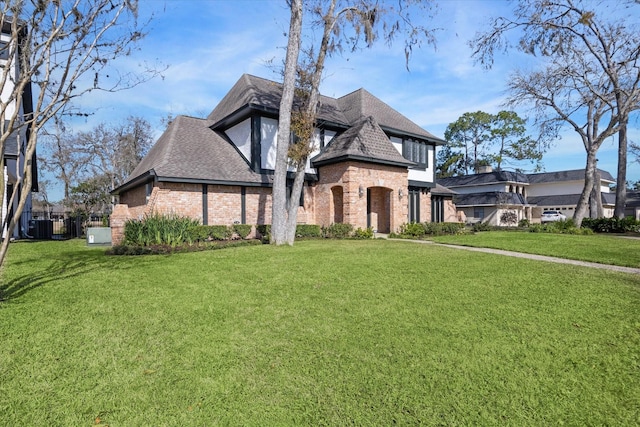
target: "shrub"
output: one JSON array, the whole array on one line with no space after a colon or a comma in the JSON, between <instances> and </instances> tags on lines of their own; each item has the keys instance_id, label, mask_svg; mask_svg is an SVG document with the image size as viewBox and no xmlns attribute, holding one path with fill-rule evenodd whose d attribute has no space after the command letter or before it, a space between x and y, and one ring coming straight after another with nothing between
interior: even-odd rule
<instances>
[{"instance_id":1,"label":"shrub","mask_svg":"<svg viewBox=\"0 0 640 427\"><path fill-rule=\"evenodd\" d=\"M357 239L372 239L374 236L373 228L372 227L368 227L365 229L363 229L359 227L355 230L354 235L353 237Z\"/></svg>"},{"instance_id":2,"label":"shrub","mask_svg":"<svg viewBox=\"0 0 640 427\"><path fill-rule=\"evenodd\" d=\"M242 239L246 239L247 236L251 233L252 227L251 225L245 224L234 224L233 227L233 231Z\"/></svg>"},{"instance_id":3,"label":"shrub","mask_svg":"<svg viewBox=\"0 0 640 427\"><path fill-rule=\"evenodd\" d=\"M501 214L500 219L500 223L503 224L503 223L508 225L509 226L515 225L518 221L517 214L515 211L506 211Z\"/></svg>"},{"instance_id":4,"label":"shrub","mask_svg":"<svg viewBox=\"0 0 640 427\"><path fill-rule=\"evenodd\" d=\"M598 218L594 219L590 218L584 218L582 222L582 227L585 227L599 233L613 233L640 232L640 221L635 220L633 217L627 217L620 219L616 217L611 218Z\"/></svg>"},{"instance_id":5,"label":"shrub","mask_svg":"<svg viewBox=\"0 0 640 427\"><path fill-rule=\"evenodd\" d=\"M518 223L518 227L522 228L526 228L530 226L531 225L529 220L526 218L522 218Z\"/></svg>"},{"instance_id":6,"label":"shrub","mask_svg":"<svg viewBox=\"0 0 640 427\"><path fill-rule=\"evenodd\" d=\"M333 238L337 239L346 238L350 237L353 231L353 225L349 224L341 223L334 223L327 227L322 227L322 233L323 237L328 238Z\"/></svg>"},{"instance_id":7,"label":"shrub","mask_svg":"<svg viewBox=\"0 0 640 427\"><path fill-rule=\"evenodd\" d=\"M227 240L231 238L233 234L233 230L231 227L224 225L213 225L209 226L199 225L193 229L194 239L198 241L215 240Z\"/></svg>"},{"instance_id":8,"label":"shrub","mask_svg":"<svg viewBox=\"0 0 640 427\"><path fill-rule=\"evenodd\" d=\"M124 235L124 240L125 244L140 246L161 245L165 245L174 246L186 243L191 244L194 240L194 230L198 225L198 221L190 218L173 215L164 215L155 214L145 217L141 220L129 220L125 222Z\"/></svg>"},{"instance_id":9,"label":"shrub","mask_svg":"<svg viewBox=\"0 0 640 427\"><path fill-rule=\"evenodd\" d=\"M465 224L461 223L453 222L444 222L442 223L438 223L441 229L441 233L446 234L461 234L465 232L466 228L465 229Z\"/></svg>"},{"instance_id":10,"label":"shrub","mask_svg":"<svg viewBox=\"0 0 640 427\"><path fill-rule=\"evenodd\" d=\"M239 240L215 241L190 245L177 246L161 245L144 246L120 245L115 246L106 251L106 255L124 255L128 256L145 255L156 255L177 253L184 252L195 252L208 250L212 250L250 245L261 244L258 240L250 239L252 240Z\"/></svg>"},{"instance_id":11,"label":"shrub","mask_svg":"<svg viewBox=\"0 0 640 427\"><path fill-rule=\"evenodd\" d=\"M474 224L473 223L472 230L474 232L489 231L491 228L489 224L484 222L478 222Z\"/></svg>"},{"instance_id":12,"label":"shrub","mask_svg":"<svg viewBox=\"0 0 640 427\"><path fill-rule=\"evenodd\" d=\"M435 235L452 234L450 235L460 234L465 232L465 224L454 222L444 222L440 223L428 222L422 223L408 223L400 225L400 233L401 237L410 238L421 238L430 235Z\"/></svg>"},{"instance_id":13,"label":"shrub","mask_svg":"<svg viewBox=\"0 0 640 427\"><path fill-rule=\"evenodd\" d=\"M422 237L427 233L426 228L427 224L411 222L411 223L402 224L400 227L400 234L404 235L404 236L417 238Z\"/></svg>"},{"instance_id":14,"label":"shrub","mask_svg":"<svg viewBox=\"0 0 640 427\"><path fill-rule=\"evenodd\" d=\"M322 237L322 230L319 225L309 224L298 224L296 228L296 237Z\"/></svg>"},{"instance_id":15,"label":"shrub","mask_svg":"<svg viewBox=\"0 0 640 427\"><path fill-rule=\"evenodd\" d=\"M270 240L270 233L271 225L265 224L261 224L263 225L257 225L256 227L256 231L259 236L263 242L268 243Z\"/></svg>"}]
</instances>

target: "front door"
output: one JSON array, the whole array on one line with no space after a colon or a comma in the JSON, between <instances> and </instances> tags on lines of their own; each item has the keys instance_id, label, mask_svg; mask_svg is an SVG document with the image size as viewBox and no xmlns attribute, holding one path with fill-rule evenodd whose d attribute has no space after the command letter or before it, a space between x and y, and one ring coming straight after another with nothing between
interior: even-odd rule
<instances>
[{"instance_id":1,"label":"front door","mask_svg":"<svg viewBox=\"0 0 640 427\"><path fill-rule=\"evenodd\" d=\"M380 233L390 233L391 207L391 189L384 187L371 187L367 189L367 227L371 227L376 231Z\"/></svg>"}]
</instances>

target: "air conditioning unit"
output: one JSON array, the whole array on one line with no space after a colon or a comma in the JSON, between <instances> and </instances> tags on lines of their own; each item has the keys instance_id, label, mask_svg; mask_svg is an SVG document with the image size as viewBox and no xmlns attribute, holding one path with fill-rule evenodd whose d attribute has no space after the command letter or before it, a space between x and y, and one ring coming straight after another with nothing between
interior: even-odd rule
<instances>
[{"instance_id":1,"label":"air conditioning unit","mask_svg":"<svg viewBox=\"0 0 640 427\"><path fill-rule=\"evenodd\" d=\"M87 244L89 246L108 245L112 245L111 234L111 227L89 227L86 232Z\"/></svg>"}]
</instances>

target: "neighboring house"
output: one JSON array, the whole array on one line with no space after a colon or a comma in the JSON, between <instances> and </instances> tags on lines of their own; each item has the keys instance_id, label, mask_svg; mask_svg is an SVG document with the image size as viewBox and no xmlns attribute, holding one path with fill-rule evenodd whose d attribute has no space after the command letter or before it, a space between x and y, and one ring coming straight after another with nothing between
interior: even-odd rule
<instances>
[{"instance_id":1,"label":"neighboring house","mask_svg":"<svg viewBox=\"0 0 640 427\"><path fill-rule=\"evenodd\" d=\"M458 193L454 198L455 206L464 213L469 223L484 222L493 225L501 225L501 215L507 211L517 212L518 220L525 219L538 223L543 210L560 210L568 217L572 217L584 185L584 170L575 170L527 174L488 168L484 173L439 179L438 183ZM615 194L611 193L609 185L615 183L615 179L606 171L599 170L600 176L600 186L605 217L612 217L615 204Z\"/></svg>"},{"instance_id":2,"label":"neighboring house","mask_svg":"<svg viewBox=\"0 0 640 427\"><path fill-rule=\"evenodd\" d=\"M22 126L12 134L5 142L5 149L3 154L4 174L4 198L2 202L2 220L11 220L18 205L20 196L23 191L30 191L21 216L11 238L30 237L28 233L31 210L31 191L38 191L37 167L36 154L32 158L32 181L30 190L22 188L21 179L25 161L26 145L30 130L26 126ZM12 82L20 75L19 61L15 59L11 62L11 67L7 68L7 61L10 53L11 35L10 20L5 17L0 34L0 74L10 73L2 90L2 99L6 102L13 89ZM29 119L33 111L31 87L29 83L23 93L18 112L18 122L23 123ZM14 100L7 105L5 117L11 117L16 111L16 101ZM13 193L17 193L13 204L9 205L10 198ZM6 226L2 231L2 238L6 237Z\"/></svg>"},{"instance_id":3,"label":"neighboring house","mask_svg":"<svg viewBox=\"0 0 640 427\"><path fill-rule=\"evenodd\" d=\"M624 215L640 220L640 192L636 191L627 191L625 209Z\"/></svg>"},{"instance_id":4,"label":"neighboring house","mask_svg":"<svg viewBox=\"0 0 640 427\"><path fill-rule=\"evenodd\" d=\"M271 220L271 195L278 126L278 112L282 89L279 83L244 74L206 119L180 116L176 118L123 185L112 191L120 197L112 215L113 241L118 242L119 224L127 218L138 218L153 213L173 213L198 219L204 224L268 224ZM435 184L435 147L446 142L428 132L365 90L360 89L340 98L321 96L315 131L315 150L311 155L298 213L298 222L322 225L349 223L356 227L371 227L380 232L396 231L400 225L409 221L455 221L456 213L451 192Z\"/></svg>"}]
</instances>

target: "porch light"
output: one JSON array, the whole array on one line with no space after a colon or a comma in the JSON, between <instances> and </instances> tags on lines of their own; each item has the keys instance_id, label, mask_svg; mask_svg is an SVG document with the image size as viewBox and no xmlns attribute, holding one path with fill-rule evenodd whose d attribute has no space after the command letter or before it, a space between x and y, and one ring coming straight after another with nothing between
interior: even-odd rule
<instances>
[{"instance_id":1,"label":"porch light","mask_svg":"<svg viewBox=\"0 0 640 427\"><path fill-rule=\"evenodd\" d=\"M403 195L403 190L401 187L398 191L398 198L401 200L402 199L404 194Z\"/></svg>"},{"instance_id":2,"label":"porch light","mask_svg":"<svg viewBox=\"0 0 640 427\"><path fill-rule=\"evenodd\" d=\"M364 195L364 189L362 185L360 185L358 189L358 193L360 198L362 198Z\"/></svg>"}]
</instances>

